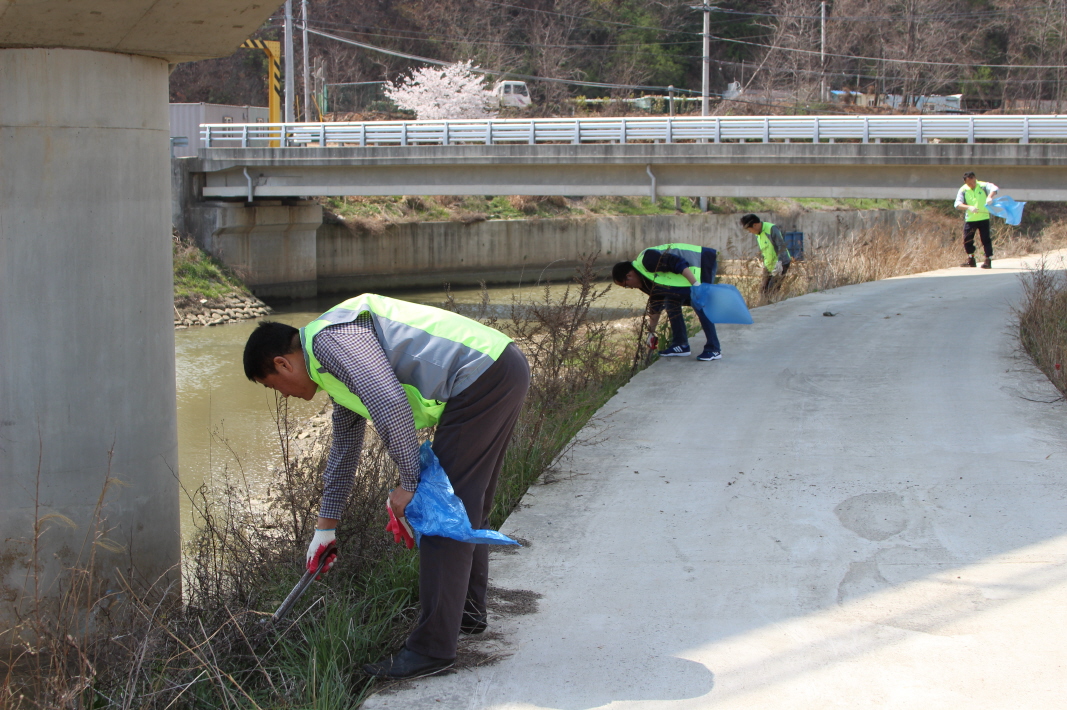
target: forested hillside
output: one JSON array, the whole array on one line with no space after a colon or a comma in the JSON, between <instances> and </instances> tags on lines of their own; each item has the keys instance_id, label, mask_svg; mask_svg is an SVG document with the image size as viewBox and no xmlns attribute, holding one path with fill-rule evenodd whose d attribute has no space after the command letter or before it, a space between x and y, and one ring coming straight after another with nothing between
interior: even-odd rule
<instances>
[{"instance_id":1,"label":"forested hillside","mask_svg":"<svg viewBox=\"0 0 1067 710\"><path fill-rule=\"evenodd\" d=\"M913 96L923 94L964 94L966 108L1060 112L1067 50L1067 1L904 0L900 2L837 0L826 3L826 21L821 21L819 0L735 0L717 4L710 12L711 92L720 95L733 80L742 83L755 110L763 111L771 103L807 106L819 101L822 87ZM538 114L570 113L567 99L664 93L652 87L674 87L700 92L702 13L695 0L310 0L308 28L393 52L446 61L472 60L482 68L544 79L528 80ZM265 55L255 50L239 50L229 58L180 65L171 76L171 100L265 105ZM311 60L321 59L323 77L335 97L369 95L378 85L363 82L392 81L422 63L313 34L309 43ZM254 36L281 40L282 9ZM595 82L614 86L594 87L566 82ZM299 20L300 1L294 0L294 13ZM301 62L297 31L297 75ZM821 52L825 25L825 58Z\"/></svg>"}]
</instances>

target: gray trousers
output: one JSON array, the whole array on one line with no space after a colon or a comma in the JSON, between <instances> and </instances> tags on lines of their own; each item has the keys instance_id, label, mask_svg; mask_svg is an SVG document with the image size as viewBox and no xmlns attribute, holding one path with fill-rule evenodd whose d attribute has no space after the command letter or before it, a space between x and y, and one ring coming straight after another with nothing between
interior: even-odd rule
<instances>
[{"instance_id":1,"label":"gray trousers","mask_svg":"<svg viewBox=\"0 0 1067 710\"><path fill-rule=\"evenodd\" d=\"M463 501L473 529L486 528L506 448L530 383L529 366L523 353L513 344L509 344L497 361L461 394L448 401L436 430L432 446L457 495ZM485 613L488 578L488 545L467 543L437 536L422 536L420 543L420 616L417 626L406 641L407 649L439 659L455 659L461 618L465 606L474 613Z\"/></svg>"}]
</instances>

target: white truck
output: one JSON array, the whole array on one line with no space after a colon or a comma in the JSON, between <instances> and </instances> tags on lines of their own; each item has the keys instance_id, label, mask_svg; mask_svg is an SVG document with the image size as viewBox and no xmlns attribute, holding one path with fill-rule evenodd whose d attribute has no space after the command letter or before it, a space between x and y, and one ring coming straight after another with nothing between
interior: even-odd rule
<instances>
[{"instance_id":1,"label":"white truck","mask_svg":"<svg viewBox=\"0 0 1067 710\"><path fill-rule=\"evenodd\" d=\"M532 103L526 83L523 81L505 80L497 83L493 88L493 92L496 98L498 105L503 108L510 107L516 107L520 108L528 106Z\"/></svg>"}]
</instances>

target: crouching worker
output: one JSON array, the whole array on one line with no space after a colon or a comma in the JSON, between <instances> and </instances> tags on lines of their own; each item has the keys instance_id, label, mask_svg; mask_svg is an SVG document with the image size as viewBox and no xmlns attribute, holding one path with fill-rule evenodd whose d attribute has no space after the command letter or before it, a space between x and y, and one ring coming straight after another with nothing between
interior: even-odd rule
<instances>
[{"instance_id":1,"label":"crouching worker","mask_svg":"<svg viewBox=\"0 0 1067 710\"><path fill-rule=\"evenodd\" d=\"M764 268L761 289L762 294L771 293L779 288L791 263L791 256L779 227L772 223L764 222L755 214L747 214L742 217L740 222L743 229L756 236Z\"/></svg>"},{"instance_id":2,"label":"crouching worker","mask_svg":"<svg viewBox=\"0 0 1067 710\"><path fill-rule=\"evenodd\" d=\"M613 268L612 275L614 283L625 288L637 288L649 296L646 308L649 319L649 330L646 341L650 348L655 346L655 332L662 312L666 311L672 334L672 345L658 353L664 357L683 357L691 354L685 320L681 310L683 306L692 306L689 289L699 283L713 283L717 266L716 249L681 243L661 245L645 249L631 262L618 262ZM698 359L704 361L721 359L720 345L714 325L700 308L694 309L706 337L706 344Z\"/></svg>"},{"instance_id":3,"label":"crouching worker","mask_svg":"<svg viewBox=\"0 0 1067 710\"><path fill-rule=\"evenodd\" d=\"M506 335L456 313L366 293L335 306L299 330L278 322L262 322L248 339L243 357L247 377L284 395L310 400L322 388L333 398L333 442L324 474L324 490L316 531L307 553L307 568L316 569L330 542L352 486L363 443L367 418L371 420L400 472L399 485L389 493L388 506L399 520L419 485L419 447L415 429L437 425L432 447L475 528L486 528L506 447L530 383L529 365L521 351ZM481 633L487 626L488 547L435 536L423 536L420 545L420 619L400 651L364 668L369 675L396 680L435 674L454 665L459 632Z\"/></svg>"}]
</instances>

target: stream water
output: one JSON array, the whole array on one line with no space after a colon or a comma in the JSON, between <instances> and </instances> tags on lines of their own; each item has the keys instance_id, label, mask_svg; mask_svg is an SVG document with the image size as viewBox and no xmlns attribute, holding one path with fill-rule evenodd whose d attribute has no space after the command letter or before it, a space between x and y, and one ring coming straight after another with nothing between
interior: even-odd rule
<instances>
[{"instance_id":1,"label":"stream water","mask_svg":"<svg viewBox=\"0 0 1067 710\"><path fill-rule=\"evenodd\" d=\"M275 392L248 381L243 374L242 355L245 342L258 321L251 320L235 324L179 330L175 333L176 349L179 455L179 477L185 492L182 496L182 529L188 537L193 522L190 495L203 483L229 476L248 484L253 491L264 491L272 470L279 460L280 448L275 415ZM301 327L321 313L351 295L334 294L329 296L275 305L275 313L267 318ZM641 308L645 299L642 293L613 287L597 304L606 316L621 317ZM490 301L498 310L498 317L506 318L514 298L526 303L543 296L543 287L497 287L489 290ZM289 413L299 421L320 411L327 401L326 393L321 392L310 402L289 398ZM385 294L398 298L438 306L446 302L444 291L406 291ZM482 295L478 288L453 292L461 312L480 303ZM566 286L553 286L552 290L558 295Z\"/></svg>"}]
</instances>

